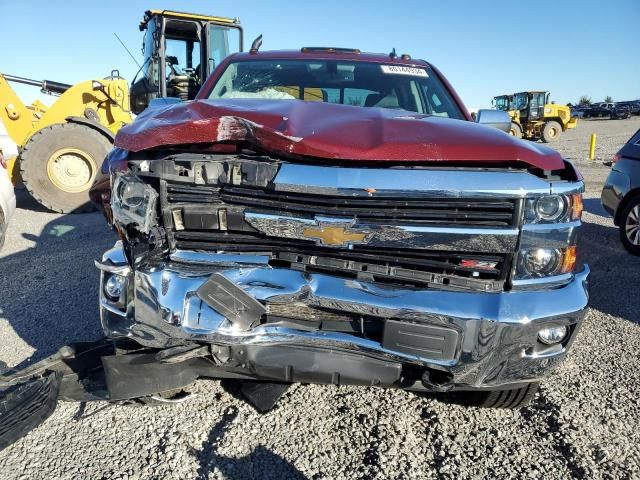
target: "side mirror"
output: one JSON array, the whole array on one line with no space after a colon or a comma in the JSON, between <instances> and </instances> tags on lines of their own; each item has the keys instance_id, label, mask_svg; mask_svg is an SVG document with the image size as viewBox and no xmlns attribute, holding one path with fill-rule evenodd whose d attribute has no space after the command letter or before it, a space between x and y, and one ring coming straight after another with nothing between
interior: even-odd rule
<instances>
[{"instance_id":1,"label":"side mirror","mask_svg":"<svg viewBox=\"0 0 640 480\"><path fill-rule=\"evenodd\" d=\"M481 109L476 114L476 123L492 127L497 128L509 134L511 127L511 118L507 112L501 110Z\"/></svg>"}]
</instances>

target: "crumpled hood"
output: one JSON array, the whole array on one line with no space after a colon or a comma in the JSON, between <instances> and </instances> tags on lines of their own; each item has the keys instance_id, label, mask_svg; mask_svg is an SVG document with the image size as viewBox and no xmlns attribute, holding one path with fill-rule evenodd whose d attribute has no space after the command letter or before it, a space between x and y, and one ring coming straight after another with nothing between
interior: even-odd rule
<instances>
[{"instance_id":1,"label":"crumpled hood","mask_svg":"<svg viewBox=\"0 0 640 480\"><path fill-rule=\"evenodd\" d=\"M144 112L131 124L121 129L116 136L115 146L134 152L159 147L201 143L244 142L277 155L360 161L451 161L487 163L520 161L541 169L556 170L565 168L561 156L552 149L530 142L519 140L496 129L475 124L471 122L418 114L405 111L377 108L364 108L335 104L289 100L235 99L231 100L202 100L149 109Z\"/></svg>"}]
</instances>

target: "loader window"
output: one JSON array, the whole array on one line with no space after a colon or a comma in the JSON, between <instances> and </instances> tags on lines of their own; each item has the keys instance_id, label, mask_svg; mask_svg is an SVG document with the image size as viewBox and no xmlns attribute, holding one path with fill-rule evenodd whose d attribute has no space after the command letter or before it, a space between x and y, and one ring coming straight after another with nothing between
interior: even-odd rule
<instances>
[{"instance_id":1,"label":"loader window","mask_svg":"<svg viewBox=\"0 0 640 480\"><path fill-rule=\"evenodd\" d=\"M156 51L155 44L157 32L157 26L155 20L151 19L147 24L143 42L143 50L144 62L142 66L143 74L151 84L157 88L159 84L159 70L158 59L155 53Z\"/></svg>"},{"instance_id":2,"label":"loader window","mask_svg":"<svg viewBox=\"0 0 640 480\"><path fill-rule=\"evenodd\" d=\"M209 32L208 39L208 53L207 58L209 63L207 73L213 71L215 67L221 63L223 59L232 53L240 52L240 32L239 28L221 26L215 24L211 24L207 27Z\"/></svg>"},{"instance_id":3,"label":"loader window","mask_svg":"<svg viewBox=\"0 0 640 480\"><path fill-rule=\"evenodd\" d=\"M200 31L198 23L172 20L166 23L165 30L164 58L165 62L166 92L168 97L176 97L182 100L189 100L195 98L202 82L201 67Z\"/></svg>"}]
</instances>

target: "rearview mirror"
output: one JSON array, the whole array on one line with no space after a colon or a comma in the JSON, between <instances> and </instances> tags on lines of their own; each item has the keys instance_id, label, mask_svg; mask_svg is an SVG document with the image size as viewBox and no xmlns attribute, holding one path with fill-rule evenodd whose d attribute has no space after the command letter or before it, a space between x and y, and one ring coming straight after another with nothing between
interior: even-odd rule
<instances>
[{"instance_id":1,"label":"rearview mirror","mask_svg":"<svg viewBox=\"0 0 640 480\"><path fill-rule=\"evenodd\" d=\"M476 114L476 122L480 124L496 128L508 133L510 132L511 124L511 118L507 112L501 110L481 109Z\"/></svg>"}]
</instances>

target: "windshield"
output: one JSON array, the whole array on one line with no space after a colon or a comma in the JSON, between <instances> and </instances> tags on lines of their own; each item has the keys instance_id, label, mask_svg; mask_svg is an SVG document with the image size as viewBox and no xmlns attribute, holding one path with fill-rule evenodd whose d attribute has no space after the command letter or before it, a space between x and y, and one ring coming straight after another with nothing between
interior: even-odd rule
<instances>
[{"instance_id":1,"label":"windshield","mask_svg":"<svg viewBox=\"0 0 640 480\"><path fill-rule=\"evenodd\" d=\"M496 97L495 100L495 105L496 109L506 111L510 110L509 109L509 104L508 97Z\"/></svg>"},{"instance_id":2,"label":"windshield","mask_svg":"<svg viewBox=\"0 0 640 480\"><path fill-rule=\"evenodd\" d=\"M209 95L211 99L228 98L296 99L307 101L333 103L361 107L374 107L406 110L419 113L461 119L465 117L446 89L428 66L412 67L374 63L327 60L249 60L229 64L214 86Z\"/></svg>"},{"instance_id":3,"label":"windshield","mask_svg":"<svg viewBox=\"0 0 640 480\"><path fill-rule=\"evenodd\" d=\"M528 106L528 93L524 92L522 93L515 94L514 99L514 104L516 109L521 110L526 109Z\"/></svg>"}]
</instances>

